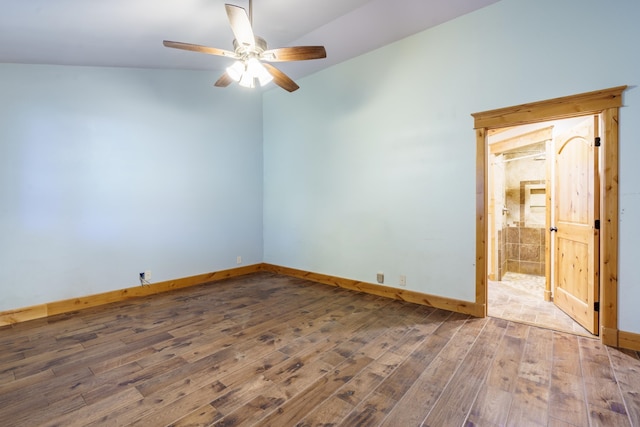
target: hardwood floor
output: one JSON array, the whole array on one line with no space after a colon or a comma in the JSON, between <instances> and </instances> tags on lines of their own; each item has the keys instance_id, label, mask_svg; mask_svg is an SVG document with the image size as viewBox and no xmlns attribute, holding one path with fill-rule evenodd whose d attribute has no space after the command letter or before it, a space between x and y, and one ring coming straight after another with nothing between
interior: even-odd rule
<instances>
[{"instance_id":1,"label":"hardwood floor","mask_svg":"<svg viewBox=\"0 0 640 427\"><path fill-rule=\"evenodd\" d=\"M539 425L560 426L640 426L640 359L638 353L605 347L597 340L492 318L481 319L267 273L257 274L0 328L0 426L201 426L257 425L262 426L464 426Z\"/></svg>"}]
</instances>

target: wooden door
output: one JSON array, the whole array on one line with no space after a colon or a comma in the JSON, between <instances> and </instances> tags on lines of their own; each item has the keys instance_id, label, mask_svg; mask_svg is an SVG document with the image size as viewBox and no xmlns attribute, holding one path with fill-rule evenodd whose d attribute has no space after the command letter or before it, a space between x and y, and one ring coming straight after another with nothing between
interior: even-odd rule
<instances>
[{"instance_id":1,"label":"wooden door","mask_svg":"<svg viewBox=\"0 0 640 427\"><path fill-rule=\"evenodd\" d=\"M556 305L593 334L598 334L598 313L594 305L599 302L599 232L596 222L598 218L598 158L595 145L595 135L597 128L597 116L591 118L555 139L555 208L556 250L554 292L554 301Z\"/></svg>"}]
</instances>

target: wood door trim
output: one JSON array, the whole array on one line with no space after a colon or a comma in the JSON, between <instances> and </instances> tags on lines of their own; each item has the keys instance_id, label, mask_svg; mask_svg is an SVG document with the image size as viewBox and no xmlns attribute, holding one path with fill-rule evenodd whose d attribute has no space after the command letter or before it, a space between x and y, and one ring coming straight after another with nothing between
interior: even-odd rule
<instances>
[{"instance_id":1,"label":"wood door trim","mask_svg":"<svg viewBox=\"0 0 640 427\"><path fill-rule=\"evenodd\" d=\"M619 86L612 88L472 114L476 136L476 304L484 307L484 312L486 317L487 293L487 215L488 211L487 172L487 133L494 129L553 120L598 114L602 115L604 143L601 148L602 154L600 189L600 338L605 345L618 346L618 307L617 303L618 251L618 109L622 106L622 94L628 86Z\"/></svg>"},{"instance_id":2,"label":"wood door trim","mask_svg":"<svg viewBox=\"0 0 640 427\"><path fill-rule=\"evenodd\" d=\"M474 118L474 129L485 128L489 130L493 129L520 125L596 114L611 108L618 108L622 106L622 93L628 86L619 86L613 88L536 102L471 114Z\"/></svg>"},{"instance_id":3,"label":"wood door trim","mask_svg":"<svg viewBox=\"0 0 640 427\"><path fill-rule=\"evenodd\" d=\"M619 346L617 318L618 314L618 229L619 225L618 192L619 177L618 172L618 131L618 108L610 108L602 111L602 121L604 129L604 144L600 147L602 164L600 167L602 174L600 178L600 210L601 216L600 245L600 309L601 339L604 344L612 346Z\"/></svg>"},{"instance_id":4,"label":"wood door trim","mask_svg":"<svg viewBox=\"0 0 640 427\"><path fill-rule=\"evenodd\" d=\"M549 126L544 128L516 135L510 138L495 141L489 145L490 154L500 154L510 150L526 146L532 144L544 142L552 138L553 126Z\"/></svg>"},{"instance_id":5,"label":"wood door trim","mask_svg":"<svg viewBox=\"0 0 640 427\"><path fill-rule=\"evenodd\" d=\"M552 164L553 152L551 139L545 142L546 163L545 179L546 203L547 208L545 210L545 253L544 257L545 265L545 281L544 300L548 302L552 302L551 279L551 275L552 271L551 266L551 238L552 238L550 229L551 225L552 193L552 181L551 177L552 173Z\"/></svg>"},{"instance_id":6,"label":"wood door trim","mask_svg":"<svg viewBox=\"0 0 640 427\"><path fill-rule=\"evenodd\" d=\"M475 130L476 134L476 267L476 304L482 307L482 317L487 317L487 293L488 249L487 245L488 227L487 216L488 218L488 181L487 128L480 128Z\"/></svg>"}]
</instances>

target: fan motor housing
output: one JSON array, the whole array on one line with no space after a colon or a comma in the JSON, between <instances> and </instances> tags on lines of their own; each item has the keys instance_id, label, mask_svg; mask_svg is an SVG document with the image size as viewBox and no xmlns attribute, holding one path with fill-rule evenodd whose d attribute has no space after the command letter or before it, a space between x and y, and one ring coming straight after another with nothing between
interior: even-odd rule
<instances>
[{"instance_id":1,"label":"fan motor housing","mask_svg":"<svg viewBox=\"0 0 640 427\"><path fill-rule=\"evenodd\" d=\"M242 45L238 43L237 39L234 39L233 42L234 50L236 54L241 55L249 53L255 53L259 55L267 49L267 44L266 40L259 36L255 36L255 49L249 50L247 46Z\"/></svg>"}]
</instances>

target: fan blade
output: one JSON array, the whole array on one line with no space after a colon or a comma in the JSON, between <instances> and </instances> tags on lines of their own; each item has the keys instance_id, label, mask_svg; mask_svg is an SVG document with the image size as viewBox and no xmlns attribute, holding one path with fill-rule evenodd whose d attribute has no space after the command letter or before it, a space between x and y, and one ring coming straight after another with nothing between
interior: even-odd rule
<instances>
[{"instance_id":1,"label":"fan blade","mask_svg":"<svg viewBox=\"0 0 640 427\"><path fill-rule=\"evenodd\" d=\"M296 47L289 47L266 50L261 54L261 59L268 61L277 62L307 60L326 58L326 51L324 46L298 46Z\"/></svg>"},{"instance_id":2,"label":"fan blade","mask_svg":"<svg viewBox=\"0 0 640 427\"><path fill-rule=\"evenodd\" d=\"M255 37L252 30L251 23L244 8L229 4L225 4L225 6L231 28L234 34L236 40L240 45L245 46L251 49L255 48Z\"/></svg>"},{"instance_id":3,"label":"fan blade","mask_svg":"<svg viewBox=\"0 0 640 427\"><path fill-rule=\"evenodd\" d=\"M192 44L172 41L163 40L163 45L167 47L185 50L214 55L229 57L233 58L237 58L237 55L233 52L227 50L215 48Z\"/></svg>"},{"instance_id":4,"label":"fan blade","mask_svg":"<svg viewBox=\"0 0 640 427\"><path fill-rule=\"evenodd\" d=\"M280 70L268 63L262 63L267 70L274 78L274 83L286 90L292 92L298 89L300 87L296 83Z\"/></svg>"},{"instance_id":5,"label":"fan blade","mask_svg":"<svg viewBox=\"0 0 640 427\"><path fill-rule=\"evenodd\" d=\"M215 83L214 85L217 87L226 87L230 85L233 81L226 71Z\"/></svg>"}]
</instances>

